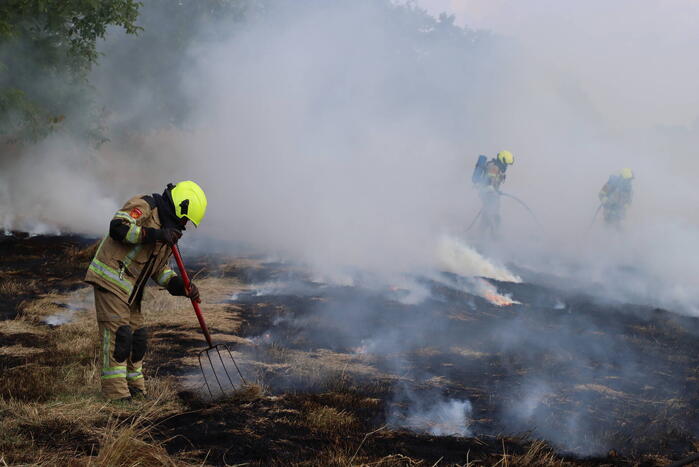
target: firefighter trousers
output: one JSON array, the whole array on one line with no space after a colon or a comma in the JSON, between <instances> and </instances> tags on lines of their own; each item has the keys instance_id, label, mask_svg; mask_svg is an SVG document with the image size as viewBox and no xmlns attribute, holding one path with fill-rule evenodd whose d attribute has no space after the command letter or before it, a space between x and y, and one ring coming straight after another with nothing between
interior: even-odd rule
<instances>
[{"instance_id":1,"label":"firefighter trousers","mask_svg":"<svg viewBox=\"0 0 699 467\"><path fill-rule=\"evenodd\" d=\"M486 235L496 239L499 233L500 221L500 196L494 189L482 189L479 194L482 202L481 220L480 227L481 235Z\"/></svg>"},{"instance_id":2,"label":"firefighter trousers","mask_svg":"<svg viewBox=\"0 0 699 467\"><path fill-rule=\"evenodd\" d=\"M142 365L147 345L147 335L141 310L141 302L139 298L130 306L114 294L96 285L94 291L100 347L101 381L102 394L108 399L120 399L128 397L135 391L145 394L145 385L142 369Z\"/></svg>"}]
</instances>

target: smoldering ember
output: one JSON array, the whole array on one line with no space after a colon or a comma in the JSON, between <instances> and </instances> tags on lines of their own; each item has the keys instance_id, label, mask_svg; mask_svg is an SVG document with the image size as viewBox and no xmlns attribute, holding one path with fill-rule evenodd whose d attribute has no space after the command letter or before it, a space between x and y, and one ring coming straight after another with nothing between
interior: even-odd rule
<instances>
[{"instance_id":1,"label":"smoldering ember","mask_svg":"<svg viewBox=\"0 0 699 467\"><path fill-rule=\"evenodd\" d=\"M542 1L344 0L109 0L54 2L8 0L0 8L0 465L173 466L195 465L402 466L658 466L699 464L699 220L695 177L699 170L699 95L696 90L699 7L693 0Z\"/></svg>"}]
</instances>

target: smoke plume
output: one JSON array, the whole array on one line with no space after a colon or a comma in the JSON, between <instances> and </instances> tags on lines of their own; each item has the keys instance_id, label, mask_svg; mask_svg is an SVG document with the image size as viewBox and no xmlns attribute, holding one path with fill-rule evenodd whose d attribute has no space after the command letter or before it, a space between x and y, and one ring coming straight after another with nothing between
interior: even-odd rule
<instances>
[{"instance_id":1,"label":"smoke plume","mask_svg":"<svg viewBox=\"0 0 699 467\"><path fill-rule=\"evenodd\" d=\"M195 179L205 187L212 203L207 221L197 236L234 241L311 264L326 274L352 267L389 275L433 267L439 262L434 253L444 233L460 234L479 210L479 201L468 180L476 155L510 148L517 159L503 188L525 199L543 221L542 232L519 205L503 199L503 239L479 246L497 261L517 262L527 268L571 274L575 280L615 276L620 268L636 270L632 281L614 281L605 293L694 313L695 294L686 252L696 250L697 217L683 206L698 202L691 175L697 167L692 152L699 138L695 107L684 91L695 62L687 59L698 36L686 21L697 9L679 0L661 9L657 2L576 5L542 1L526 7L505 2L474 3L457 12L458 22L496 31L462 29L445 16L437 20L417 8L382 2L259 2L234 18L200 15L190 24L185 44L169 45L153 39L171 33L173 24L161 16L157 1L147 6L141 21L150 33L141 39L114 32L103 47L105 55L93 75L97 95L108 110L103 119L110 141L96 150L63 133L27 150L8 148L2 159L2 225L7 228L101 233L112 211L134 192L157 192L170 180ZM625 165L635 168L635 199L623 233L605 231L599 223L586 231L597 204L596 193L609 175ZM668 85L666 72L647 69L657 56L678 82ZM611 7L624 21L610 21L602 9ZM659 29L673 32L659 41L651 40ZM75 209L76 202L89 198L89 208ZM155 72L145 74L149 56ZM650 24L647 18L660 18L659 26Z\"/></svg>"}]
</instances>

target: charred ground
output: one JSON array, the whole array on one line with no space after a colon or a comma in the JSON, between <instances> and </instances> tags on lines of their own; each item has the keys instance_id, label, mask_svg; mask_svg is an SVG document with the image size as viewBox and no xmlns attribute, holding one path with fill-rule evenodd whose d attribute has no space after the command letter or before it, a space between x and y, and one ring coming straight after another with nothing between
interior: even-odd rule
<instances>
[{"instance_id":1,"label":"charred ground","mask_svg":"<svg viewBox=\"0 0 699 467\"><path fill-rule=\"evenodd\" d=\"M379 387L385 382L388 391L378 396L384 403L383 412L400 412L410 400L440 397L471 401L473 408L471 431L482 434L529 432L553 443L560 451L592 456L611 451L633 456L656 453L679 455L693 449L698 402L695 390L699 363L696 352L699 321L663 310L638 305L603 303L589 297L533 285L496 283L500 291L507 293L522 304L503 308L437 281L426 281L431 297L418 305L403 304L395 300L395 292L366 292L359 288L298 285L299 294L238 295L235 300L244 320L240 333L257 341L256 358L264 359L264 349L278 361L291 360L290 370L304 363L284 353L286 349L314 354L320 359L325 351L345 356L345 369L364 364L376 369L380 376L343 372L359 387ZM301 388L309 389L309 379L302 374L297 378L273 368L261 372L264 383L285 392ZM409 336L411 342L390 342Z\"/></svg>"},{"instance_id":2,"label":"charred ground","mask_svg":"<svg viewBox=\"0 0 699 467\"><path fill-rule=\"evenodd\" d=\"M145 438L156 454L142 461L146 465L201 463L213 464L396 465L492 465L499 463L518 465L659 465L695 451L698 400L696 396L698 320L640 305L610 303L540 285L495 283L501 293L507 293L522 304L499 308L468 292L458 277L446 275L415 280L430 293L424 301L411 304L402 288L338 287L312 281L304 272L284 263L266 263L258 258L199 258L191 263L211 301L205 306L217 337L233 346L248 378L257 382L226 401L202 401L195 387L181 385L182 380L196 379L196 352L204 347L187 307L153 291L145 300L150 303L152 344L148 359L151 392L160 395L156 401L117 409L99 402L94 366L89 303L73 324L50 328L43 316L90 295L80 284L94 241L71 237L0 237L0 309L2 316L0 365L4 375L25 375L19 383L2 385L0 420L7 434L0 446L0 457L9 463L31 462L48 463L69 459L79 465L102 460L115 449L114 437L125 436L123 427L133 427L134 438ZM429 419L417 427L406 420L415 403L441 399L470 401L469 429L473 436L431 436ZM50 366L72 364L60 358L78 360L83 372L46 371ZM71 408L90 422L78 423L49 411ZM52 413L51 420L27 417L28 408ZM74 342L85 341L80 354L64 349L64 342Z\"/></svg>"},{"instance_id":3,"label":"charred ground","mask_svg":"<svg viewBox=\"0 0 699 467\"><path fill-rule=\"evenodd\" d=\"M67 291L85 285L80 282L84 274L84 264L94 250L87 248L96 241L77 236L32 236L22 233L16 233L11 236L0 234L0 319L11 319L16 316L19 304L24 300L31 299L37 294L53 290Z\"/></svg>"}]
</instances>

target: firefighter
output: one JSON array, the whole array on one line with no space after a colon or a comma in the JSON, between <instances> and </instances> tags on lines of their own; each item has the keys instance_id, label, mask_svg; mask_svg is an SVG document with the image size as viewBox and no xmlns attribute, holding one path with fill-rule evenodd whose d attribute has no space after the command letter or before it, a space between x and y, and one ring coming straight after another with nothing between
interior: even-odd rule
<instances>
[{"instance_id":1,"label":"firefighter","mask_svg":"<svg viewBox=\"0 0 699 467\"><path fill-rule=\"evenodd\" d=\"M634 177L632 170L629 168L624 168L617 174L611 175L606 183L599 192L599 198L603 212L603 217L606 225L610 227L620 228L621 223L625 217L626 212L632 201L632 181Z\"/></svg>"},{"instance_id":2,"label":"firefighter","mask_svg":"<svg viewBox=\"0 0 699 467\"><path fill-rule=\"evenodd\" d=\"M143 375L143 361L147 344L147 334L141 310L141 304L144 288L149 278L175 296L185 296L200 302L198 288L192 283L188 294L183 281L168 265L172 245L176 244L189 221L198 226L206 213L207 199L202 189L193 181L183 181L175 185L169 184L162 194L140 195L132 198L115 214L110 223L109 232L101 242L86 274L85 281L93 285L100 343L101 379L102 393L106 399L128 401L135 397L145 397L146 391Z\"/></svg>"},{"instance_id":3,"label":"firefighter","mask_svg":"<svg viewBox=\"0 0 699 467\"><path fill-rule=\"evenodd\" d=\"M487 162L485 156L480 156L472 179L478 190L482 203L480 228L482 232L496 238L498 233L500 222L500 187L505 180L507 167L514 163L514 156L510 151L504 150L497 153L496 157Z\"/></svg>"}]
</instances>

